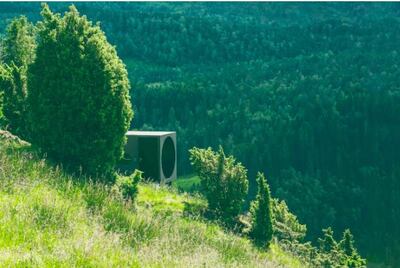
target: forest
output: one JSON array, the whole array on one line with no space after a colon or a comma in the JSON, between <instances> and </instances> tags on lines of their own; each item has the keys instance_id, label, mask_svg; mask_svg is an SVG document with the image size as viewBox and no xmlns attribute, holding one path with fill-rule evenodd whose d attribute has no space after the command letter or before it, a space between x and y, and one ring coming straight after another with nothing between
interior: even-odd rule
<instances>
[{"instance_id":1,"label":"forest","mask_svg":"<svg viewBox=\"0 0 400 268\"><path fill-rule=\"evenodd\" d=\"M76 3L76 7L91 20L98 21L125 64L128 71L135 115L130 128L144 130L177 130L179 163L178 170L180 175L193 173L188 152L192 147L210 147L217 149L220 144L227 154L234 156L248 168L250 197L257 193L256 175L259 170L267 176L273 196L285 201L301 222L307 225L307 238L314 241L321 236L321 229L331 226L337 235L349 226L357 239L357 248L370 260L394 265L400 262L400 207L400 99L399 74L400 6L396 3ZM34 22L40 19L40 3L0 3L0 29L4 30L11 17L23 14ZM63 12L70 3L50 3L54 11Z\"/></svg>"}]
</instances>

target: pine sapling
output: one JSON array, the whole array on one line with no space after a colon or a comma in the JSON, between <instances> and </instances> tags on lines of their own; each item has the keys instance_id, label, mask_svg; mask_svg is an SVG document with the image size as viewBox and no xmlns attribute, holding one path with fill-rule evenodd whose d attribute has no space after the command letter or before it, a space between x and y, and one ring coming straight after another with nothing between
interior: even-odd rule
<instances>
[{"instance_id":1,"label":"pine sapling","mask_svg":"<svg viewBox=\"0 0 400 268\"><path fill-rule=\"evenodd\" d=\"M250 236L259 246L268 248L273 236L272 216L271 203L271 199L269 186L265 177L263 173L258 173L257 177L258 191L255 201L253 201L251 205L250 212L252 220L252 226L250 232Z\"/></svg>"}]
</instances>

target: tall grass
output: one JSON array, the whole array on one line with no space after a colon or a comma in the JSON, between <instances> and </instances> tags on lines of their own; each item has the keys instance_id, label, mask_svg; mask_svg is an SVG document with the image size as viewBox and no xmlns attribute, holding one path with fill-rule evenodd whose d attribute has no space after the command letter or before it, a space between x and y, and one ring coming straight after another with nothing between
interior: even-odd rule
<instances>
[{"instance_id":1,"label":"tall grass","mask_svg":"<svg viewBox=\"0 0 400 268\"><path fill-rule=\"evenodd\" d=\"M0 267L7 267L302 267L301 263L284 252L276 244L266 253L254 247L247 239L226 231L214 223L207 222L199 216L206 205L203 199L178 192L168 188L146 183L140 185L138 198L135 204L123 201L109 186L92 182L85 178L71 177L58 168L51 166L39 158L29 145L0 138Z\"/></svg>"}]
</instances>

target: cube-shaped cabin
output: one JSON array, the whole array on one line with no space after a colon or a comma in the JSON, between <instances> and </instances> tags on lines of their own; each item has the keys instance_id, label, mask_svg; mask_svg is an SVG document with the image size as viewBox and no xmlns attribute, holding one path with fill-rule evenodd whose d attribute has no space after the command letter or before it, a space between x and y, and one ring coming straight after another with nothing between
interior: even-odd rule
<instances>
[{"instance_id":1,"label":"cube-shaped cabin","mask_svg":"<svg viewBox=\"0 0 400 268\"><path fill-rule=\"evenodd\" d=\"M144 172L144 177L162 183L167 183L177 178L177 171L176 132L168 131L128 131L126 135L127 137L127 143L125 147L125 151L124 158L120 165L120 169L125 173L128 174L132 173L134 169L138 169Z\"/></svg>"}]
</instances>

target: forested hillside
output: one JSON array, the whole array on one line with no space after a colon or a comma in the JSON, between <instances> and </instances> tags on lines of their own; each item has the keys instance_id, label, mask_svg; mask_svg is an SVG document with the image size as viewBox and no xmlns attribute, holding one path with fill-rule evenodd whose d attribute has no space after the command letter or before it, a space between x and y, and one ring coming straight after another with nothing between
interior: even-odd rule
<instances>
[{"instance_id":1,"label":"forested hillside","mask_svg":"<svg viewBox=\"0 0 400 268\"><path fill-rule=\"evenodd\" d=\"M220 143L228 153L236 156L249 169L250 191L255 193L255 174L259 169L267 175L273 195L285 200L301 221L307 224L311 240L319 237L321 229L331 225L337 234L349 226L355 234L361 252L375 262L399 263L400 249L400 143L400 45L400 6L395 3L91 3L76 3L78 9L94 21L100 21L109 41L116 46L118 54L124 59L130 76L135 117L131 127L137 129L177 130L180 174L192 173L187 150L195 146L216 148ZM4 29L8 19L23 13L32 21L39 19L40 3L0 3L0 28ZM68 3L52 3L53 10L64 11Z\"/></svg>"}]
</instances>

